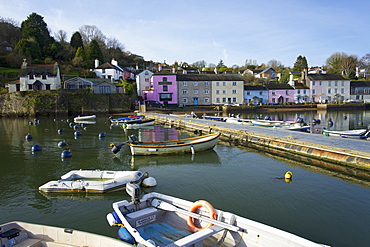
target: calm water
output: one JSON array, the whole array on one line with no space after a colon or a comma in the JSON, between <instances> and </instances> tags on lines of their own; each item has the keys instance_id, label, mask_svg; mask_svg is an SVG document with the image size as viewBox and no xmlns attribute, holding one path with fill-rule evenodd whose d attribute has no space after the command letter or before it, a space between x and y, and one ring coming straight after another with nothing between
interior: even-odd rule
<instances>
[{"instance_id":1,"label":"calm water","mask_svg":"<svg viewBox=\"0 0 370 247\"><path fill-rule=\"evenodd\" d=\"M131 157L127 146L115 156L108 147L110 142L118 143L127 140L127 135L134 134L142 140L163 140L189 136L188 132L156 126L146 129L124 131L117 127L111 128L106 118L98 118L96 125L89 125L76 140L73 135L74 130L68 127L68 123L50 118L41 118L41 123L35 126L29 126L28 122L34 119L18 119L0 118L0 165L1 169L0 212L0 223L16 220L73 228L116 237L118 228L110 228L105 219L106 214L112 211L111 202L130 198L123 191L99 195L67 194L45 195L38 192L38 187L48 181L57 179L62 175L74 169L127 170L141 170L156 178L158 185L154 188L145 189L142 193L155 191L194 201L200 199L208 200L216 207L296 234L317 242L335 246L370 246L370 187L365 183L358 184L337 178L335 174L305 165L276 158L248 149L239 149L220 142L213 151L200 152L196 154L153 157ZM60 140L65 140L73 154L72 158L62 160L59 153L63 150L56 145ZM289 184L280 178L289 170L293 172L293 182ZM30 150L33 144L43 145L43 150L33 154ZM34 135L30 142L24 139L27 133ZM98 134L106 131L106 138L99 139ZM57 133L60 128L66 129L62 135ZM351 122L351 115L346 121Z\"/></svg>"}]
</instances>

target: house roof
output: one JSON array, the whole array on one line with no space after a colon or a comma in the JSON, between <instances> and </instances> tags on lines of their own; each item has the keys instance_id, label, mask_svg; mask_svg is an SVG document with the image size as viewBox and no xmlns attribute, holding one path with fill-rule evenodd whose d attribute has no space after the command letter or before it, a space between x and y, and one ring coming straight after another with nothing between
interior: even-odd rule
<instances>
[{"instance_id":1,"label":"house roof","mask_svg":"<svg viewBox=\"0 0 370 247\"><path fill-rule=\"evenodd\" d=\"M273 89L295 89L292 87L288 84L283 84L271 83L267 83L269 84L265 84L266 88L270 90Z\"/></svg>"},{"instance_id":2,"label":"house roof","mask_svg":"<svg viewBox=\"0 0 370 247\"><path fill-rule=\"evenodd\" d=\"M47 74L50 76L54 76L55 77L57 75L59 67L55 64L43 65L36 65L30 64L32 65L28 65L25 67L22 66L20 71L19 74L20 77L25 77L30 74L41 75L46 73Z\"/></svg>"},{"instance_id":3,"label":"house roof","mask_svg":"<svg viewBox=\"0 0 370 247\"><path fill-rule=\"evenodd\" d=\"M263 90L267 90L267 88L263 85L244 85L244 90L250 90L248 91L252 90L256 90L260 91Z\"/></svg>"},{"instance_id":4,"label":"house roof","mask_svg":"<svg viewBox=\"0 0 370 247\"><path fill-rule=\"evenodd\" d=\"M294 82L295 85L294 86L295 89L308 89L310 88L306 85L300 82Z\"/></svg>"},{"instance_id":5,"label":"house roof","mask_svg":"<svg viewBox=\"0 0 370 247\"><path fill-rule=\"evenodd\" d=\"M177 81L243 81L243 77L241 75L237 74L178 74L177 76L176 74Z\"/></svg>"},{"instance_id":6,"label":"house roof","mask_svg":"<svg viewBox=\"0 0 370 247\"><path fill-rule=\"evenodd\" d=\"M116 66L108 62L107 62L103 64L102 64L96 68L94 69L114 69L122 71L124 69L120 68L122 67Z\"/></svg>"},{"instance_id":7,"label":"house roof","mask_svg":"<svg viewBox=\"0 0 370 247\"><path fill-rule=\"evenodd\" d=\"M351 81L350 83L350 87L370 87L370 81Z\"/></svg>"},{"instance_id":8,"label":"house roof","mask_svg":"<svg viewBox=\"0 0 370 247\"><path fill-rule=\"evenodd\" d=\"M307 77L309 80L314 81L321 81L338 80L350 80L345 78L341 75L337 74L308 74Z\"/></svg>"}]
</instances>

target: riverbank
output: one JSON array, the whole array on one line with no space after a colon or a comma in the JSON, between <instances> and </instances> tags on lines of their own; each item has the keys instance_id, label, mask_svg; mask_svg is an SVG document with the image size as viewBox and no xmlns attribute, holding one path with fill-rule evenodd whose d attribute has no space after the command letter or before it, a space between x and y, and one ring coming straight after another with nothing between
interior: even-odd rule
<instances>
[{"instance_id":1,"label":"riverbank","mask_svg":"<svg viewBox=\"0 0 370 247\"><path fill-rule=\"evenodd\" d=\"M261 150L301 162L312 164L352 176L365 180L370 181L370 154L368 147L369 143L365 140L346 139L331 137L327 137L323 135L298 132L280 129L276 129L254 126L248 126L208 120L201 119L185 118L155 113L143 113L149 118L154 118L157 122L202 133L207 133L210 131L220 131L222 134L221 139L235 145L241 145Z\"/></svg>"}]
</instances>

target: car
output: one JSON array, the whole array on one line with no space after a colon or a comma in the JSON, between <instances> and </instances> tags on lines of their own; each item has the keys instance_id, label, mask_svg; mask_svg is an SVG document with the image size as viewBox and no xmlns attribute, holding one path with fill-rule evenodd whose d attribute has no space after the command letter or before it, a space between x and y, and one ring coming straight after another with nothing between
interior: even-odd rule
<instances>
[{"instance_id":1,"label":"car","mask_svg":"<svg viewBox=\"0 0 370 247\"><path fill-rule=\"evenodd\" d=\"M148 100L147 102L146 100L146 105L150 107L158 107L162 108L163 106L163 104L157 101L153 100Z\"/></svg>"}]
</instances>

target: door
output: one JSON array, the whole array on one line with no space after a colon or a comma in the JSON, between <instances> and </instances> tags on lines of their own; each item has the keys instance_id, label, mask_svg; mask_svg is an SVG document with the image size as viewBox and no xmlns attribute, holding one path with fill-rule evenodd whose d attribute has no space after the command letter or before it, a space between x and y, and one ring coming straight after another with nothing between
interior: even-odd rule
<instances>
[{"instance_id":1,"label":"door","mask_svg":"<svg viewBox=\"0 0 370 247\"><path fill-rule=\"evenodd\" d=\"M193 98L193 103L194 105L198 105L198 98Z\"/></svg>"}]
</instances>

